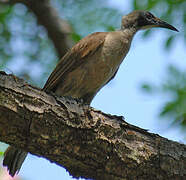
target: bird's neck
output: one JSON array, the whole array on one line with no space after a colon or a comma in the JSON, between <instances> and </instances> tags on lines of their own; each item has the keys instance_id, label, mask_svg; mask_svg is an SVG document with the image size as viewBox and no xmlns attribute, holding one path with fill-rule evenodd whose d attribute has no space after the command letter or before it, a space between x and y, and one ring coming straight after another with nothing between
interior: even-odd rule
<instances>
[{"instance_id":1,"label":"bird's neck","mask_svg":"<svg viewBox=\"0 0 186 180\"><path fill-rule=\"evenodd\" d=\"M121 28L121 30L126 36L127 34L127 37L132 39L135 34L137 31L137 29L133 27L127 28L123 28L125 27Z\"/></svg>"}]
</instances>

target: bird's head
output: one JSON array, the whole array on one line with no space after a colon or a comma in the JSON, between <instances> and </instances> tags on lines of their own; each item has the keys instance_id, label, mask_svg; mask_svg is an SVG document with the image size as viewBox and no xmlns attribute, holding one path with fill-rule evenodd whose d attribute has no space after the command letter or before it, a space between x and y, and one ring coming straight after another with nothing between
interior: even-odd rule
<instances>
[{"instance_id":1,"label":"bird's head","mask_svg":"<svg viewBox=\"0 0 186 180\"><path fill-rule=\"evenodd\" d=\"M165 28L175 31L179 31L176 28L162 20L156 17L151 13L147 11L136 10L127 15L123 16L122 21L122 29L131 28L135 28L137 30L146 29L154 27L158 27Z\"/></svg>"}]
</instances>

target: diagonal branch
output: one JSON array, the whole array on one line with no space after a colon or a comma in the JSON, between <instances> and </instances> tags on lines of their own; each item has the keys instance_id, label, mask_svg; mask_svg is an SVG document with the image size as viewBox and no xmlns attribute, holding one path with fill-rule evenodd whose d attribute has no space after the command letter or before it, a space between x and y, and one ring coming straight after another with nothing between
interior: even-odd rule
<instances>
[{"instance_id":1,"label":"diagonal branch","mask_svg":"<svg viewBox=\"0 0 186 180\"><path fill-rule=\"evenodd\" d=\"M35 15L38 21L38 23L44 26L48 33L49 38L52 40L59 57L61 58L67 51L69 49L72 47L73 43L70 36L72 32L71 26L68 23L68 22L60 18L55 8L50 4L50 0L0 0L0 3L3 4L9 4L22 3L28 7Z\"/></svg>"},{"instance_id":2,"label":"diagonal branch","mask_svg":"<svg viewBox=\"0 0 186 180\"><path fill-rule=\"evenodd\" d=\"M121 117L113 116L94 109L77 101L48 95L44 92L27 84L23 81L14 76L1 73L0 76L0 140L20 148L33 154L44 157L51 161L67 169L72 176L79 177L101 180L148 179L186 179L186 146L163 138L155 134L149 133L145 130L126 123Z\"/></svg>"}]
</instances>

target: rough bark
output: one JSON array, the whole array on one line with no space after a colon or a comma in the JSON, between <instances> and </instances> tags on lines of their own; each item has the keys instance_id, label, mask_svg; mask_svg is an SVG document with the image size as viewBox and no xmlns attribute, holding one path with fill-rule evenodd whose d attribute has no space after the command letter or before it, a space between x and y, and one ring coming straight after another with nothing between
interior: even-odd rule
<instances>
[{"instance_id":1,"label":"rough bark","mask_svg":"<svg viewBox=\"0 0 186 180\"><path fill-rule=\"evenodd\" d=\"M59 58L63 57L67 50L72 47L73 43L71 36L72 31L71 27L68 23L68 22L60 18L55 8L51 6L50 1L51 0L0 0L0 3L6 4L10 4L21 3L27 6L28 9L32 11L35 15L39 24L43 25L47 31L49 37L52 41L58 54Z\"/></svg>"},{"instance_id":2,"label":"rough bark","mask_svg":"<svg viewBox=\"0 0 186 180\"><path fill-rule=\"evenodd\" d=\"M182 144L172 141L155 134L150 133L145 130L129 124L124 121L122 117L113 116L94 109L75 100L71 99L55 97L54 95L49 95L42 91L27 84L22 80L14 76L1 73L0 76L0 141L5 142L11 145L18 147L35 155L44 157L53 162L65 168L74 177L81 177L100 180L149 179L186 179L186 146Z\"/></svg>"}]
</instances>

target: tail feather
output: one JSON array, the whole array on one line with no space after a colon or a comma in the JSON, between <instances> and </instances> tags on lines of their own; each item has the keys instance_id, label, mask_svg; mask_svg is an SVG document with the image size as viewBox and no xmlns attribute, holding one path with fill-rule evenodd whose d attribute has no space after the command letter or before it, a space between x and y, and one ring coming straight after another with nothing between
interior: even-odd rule
<instances>
[{"instance_id":1,"label":"tail feather","mask_svg":"<svg viewBox=\"0 0 186 180\"><path fill-rule=\"evenodd\" d=\"M11 146L9 147L8 147L6 151L5 151L3 163L3 166L7 166L9 173L12 177L17 173L18 173L21 167L23 162L25 159L27 155L27 152L25 152L21 150Z\"/></svg>"}]
</instances>

